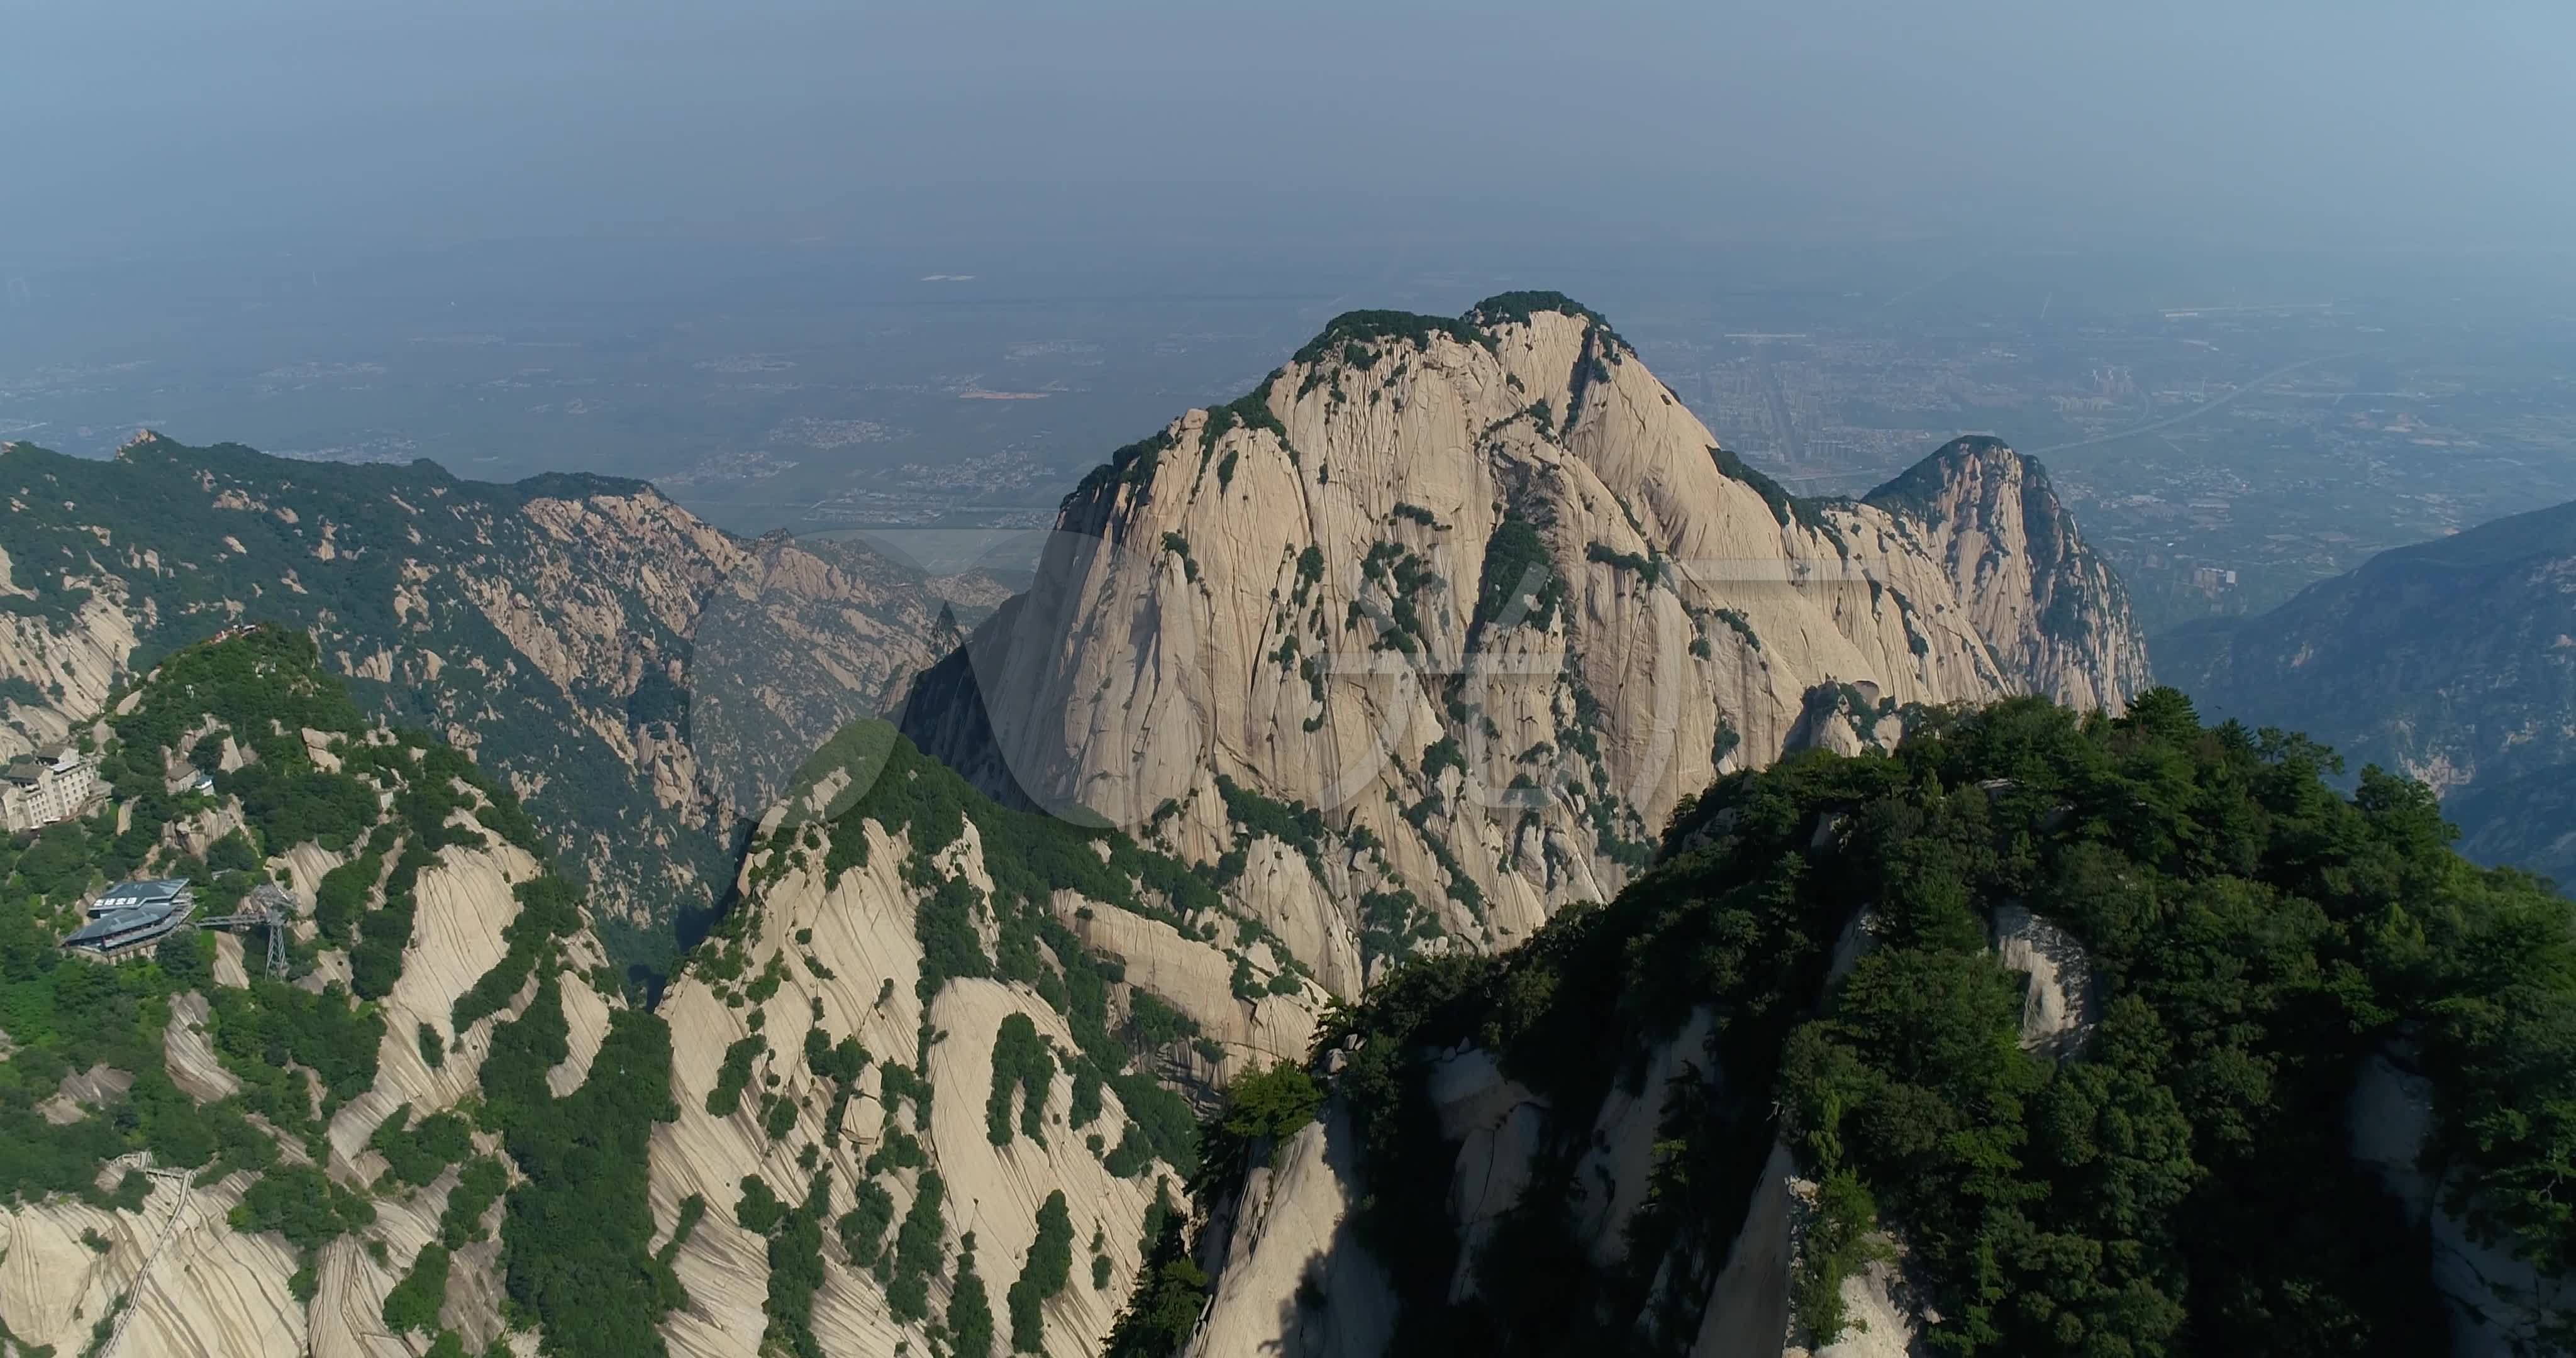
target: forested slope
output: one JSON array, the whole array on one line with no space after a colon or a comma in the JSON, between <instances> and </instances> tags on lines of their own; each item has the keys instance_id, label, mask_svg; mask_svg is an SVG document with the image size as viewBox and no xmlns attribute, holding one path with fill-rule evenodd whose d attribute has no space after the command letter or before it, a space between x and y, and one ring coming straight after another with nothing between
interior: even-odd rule
<instances>
[{"instance_id":1,"label":"forested slope","mask_svg":"<svg viewBox=\"0 0 2576 1358\"><path fill-rule=\"evenodd\" d=\"M2576 621L2576 503L2490 521L2450 536L2383 552L2344 575L2320 581L2259 618L2206 619L2155 639L2158 671L2194 694L2212 715L2299 728L2352 754L2423 780L2442 796L2446 813L2463 828L2462 850L2481 862L2513 864L2560 880L2576 881L2576 789Z\"/></svg>"},{"instance_id":2,"label":"forested slope","mask_svg":"<svg viewBox=\"0 0 2576 1358\"><path fill-rule=\"evenodd\" d=\"M244 618L289 624L315 637L323 664L375 718L428 729L468 751L523 797L546 848L587 888L618 960L664 967L710 915L731 881L740 822L756 818L803 756L853 718L872 713L909 674L955 640L946 609L972 619L1000 593L982 579L935 581L854 544L738 539L706 525L641 481L550 474L507 485L458 479L435 465L349 466L277 459L235 444L195 448L145 432L107 462L62 456L23 443L0 446L0 752L41 744L92 718L110 691L167 655Z\"/></svg>"},{"instance_id":3,"label":"forested slope","mask_svg":"<svg viewBox=\"0 0 2576 1358\"><path fill-rule=\"evenodd\" d=\"M2201 725L2184 696L2166 688L2112 720L2022 699L1925 723L1894 754L1809 753L1721 781L1674 817L1658 864L1611 903L1570 911L1518 950L1412 961L1322 1036L1318 1071L1337 1072L1320 1154L1350 1143L1339 1190L1244 1204L1278 1218L1346 1199L1345 1236L1310 1229L1299 1247L1316 1259L1295 1297L1265 1301L1220 1273L1210 1327L1292 1336L1335 1306L1305 1289L1372 1259L1401 1303L1384 1334L1309 1352L1694 1353L2290 1354L2563 1352L2576 1221L2562 1193L2576 1141L2576 914L2541 882L2463 861L2425 788L2367 769L2350 797L2331 788L2332 755L2298 736ZM2392 1062L2430 1078L2421 1190L2354 1151L2381 1113L2355 1092ZM2484 1281L2456 1266L2461 1250L2482 1251Z\"/></svg>"},{"instance_id":4,"label":"forested slope","mask_svg":"<svg viewBox=\"0 0 2576 1358\"><path fill-rule=\"evenodd\" d=\"M119 1354L215 1354L510 1351L633 1356L661 1351L657 1319L686 1298L655 1254L644 1138L670 1112L670 1035L660 1019L628 1005L573 886L546 866L541 840L513 794L451 745L362 716L303 633L271 627L174 652L80 739L94 747L113 795L92 816L0 842L0 1324L14 1346L103 1347L129 1311ZM264 929L238 937L186 930L113 963L63 952L55 942L98 888L143 872L192 878L205 916L225 913L264 882L296 894L284 976L266 973Z\"/></svg>"}]
</instances>

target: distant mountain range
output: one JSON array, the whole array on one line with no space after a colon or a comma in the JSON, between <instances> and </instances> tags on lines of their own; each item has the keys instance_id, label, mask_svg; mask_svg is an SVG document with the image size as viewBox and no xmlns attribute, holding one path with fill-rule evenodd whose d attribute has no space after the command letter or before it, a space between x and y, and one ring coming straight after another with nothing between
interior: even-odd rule
<instances>
[{"instance_id":1,"label":"distant mountain range","mask_svg":"<svg viewBox=\"0 0 2576 1358\"><path fill-rule=\"evenodd\" d=\"M2576 502L2497 520L2445 538L2383 552L2350 573L2319 582L2265 615L2194 623L2155 640L2158 676L2190 692L2205 716L2300 731L2337 749L2355 769L2373 763L2421 780L2440 794L2445 814L2463 830L2462 850L2478 861L2521 866L2568 884L2576 882Z\"/></svg>"},{"instance_id":2,"label":"distant mountain range","mask_svg":"<svg viewBox=\"0 0 2576 1358\"><path fill-rule=\"evenodd\" d=\"M525 796L557 854L590 885L603 932L621 961L667 964L675 932L704 926L728 888L741 821L758 815L803 758L849 720L876 712L1006 593L984 576L935 579L854 544L739 538L707 525L642 481L551 474L508 485L460 480L432 463L356 467L276 459L237 445L194 447L145 431L108 461L62 456L24 443L0 445L0 755L59 739L160 657L237 619L287 622L313 632L328 663L377 716L434 727Z\"/></svg>"}]
</instances>

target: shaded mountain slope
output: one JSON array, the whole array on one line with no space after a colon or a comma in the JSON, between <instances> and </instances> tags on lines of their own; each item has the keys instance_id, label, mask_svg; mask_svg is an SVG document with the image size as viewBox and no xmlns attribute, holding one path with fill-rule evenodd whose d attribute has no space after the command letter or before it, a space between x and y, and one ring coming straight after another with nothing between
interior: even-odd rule
<instances>
[{"instance_id":1,"label":"shaded mountain slope","mask_svg":"<svg viewBox=\"0 0 2576 1358\"><path fill-rule=\"evenodd\" d=\"M2576 503L2502 519L2439 540L2384 552L2345 575L2315 584L2259 618L2196 623L2156 642L2159 671L2193 691L2214 715L2305 731L2359 764L2374 763L2424 781L2442 795L2446 813L2464 829L2463 850L2482 861L2520 865L2564 882L2576 876L2576 669Z\"/></svg>"}]
</instances>

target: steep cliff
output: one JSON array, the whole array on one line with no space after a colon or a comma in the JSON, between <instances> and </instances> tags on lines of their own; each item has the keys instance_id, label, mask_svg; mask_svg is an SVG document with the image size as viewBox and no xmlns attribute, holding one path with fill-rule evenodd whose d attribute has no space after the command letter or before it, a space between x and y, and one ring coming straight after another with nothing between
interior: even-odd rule
<instances>
[{"instance_id":1,"label":"steep cliff","mask_svg":"<svg viewBox=\"0 0 2576 1358\"><path fill-rule=\"evenodd\" d=\"M1252 875L1219 892L1181 865L1122 836L997 806L880 723L862 723L825 746L763 821L744 865L739 905L670 989L658 1011L673 1028L676 1118L653 1137L654 1210L670 1220L697 1201L704 1218L671 1261L693 1304L670 1321L673 1347L687 1353L931 1351L931 1336L975 1329L970 1275L990 1294L997 1343L1068 1358L1099 1353L1163 1214L1185 1210L1200 1166L1199 1111L1235 1073L1307 1054L1323 994L1264 930Z\"/></svg>"},{"instance_id":2,"label":"steep cliff","mask_svg":"<svg viewBox=\"0 0 2576 1358\"><path fill-rule=\"evenodd\" d=\"M233 445L194 449L146 432L108 463L63 457L23 444L0 445L0 718L0 755L58 738L134 670L239 618L280 620L314 631L330 664L380 716L433 725L525 796L551 848L589 881L622 959L670 957L674 920L709 911L732 877L731 836L771 801L799 759L850 720L891 701L912 672L956 643L950 617L978 618L1000 595L982 578L932 580L850 544L738 539L707 526L642 482L549 475L507 486L457 480L425 461L401 469L285 462Z\"/></svg>"},{"instance_id":3,"label":"steep cliff","mask_svg":"<svg viewBox=\"0 0 2576 1358\"><path fill-rule=\"evenodd\" d=\"M2147 650L2133 623L2126 590L2107 561L2084 543L2038 462L2015 454L1997 438L1965 437L1954 440L1899 477L1869 493L1863 503L1888 511L1900 531L1944 567L1974 624L2028 691L2083 709L2122 710L2128 697L2150 683Z\"/></svg>"},{"instance_id":4,"label":"steep cliff","mask_svg":"<svg viewBox=\"0 0 2576 1358\"><path fill-rule=\"evenodd\" d=\"M1097 1354L1165 1221L1186 1219L1202 1164L1200 1116L1233 1078L1309 1052L1326 991L1266 926L1282 871L1247 871L1223 889L1122 835L999 807L878 722L851 726L805 763L752 836L731 910L649 1012L636 1008L516 797L453 746L364 718L305 634L265 625L166 656L102 721L82 725L114 793L91 815L0 846L0 1346L135 1354L616 1355L932 1351ZM267 972L265 925L183 931L114 963L63 952L55 942L99 884L138 872L188 876L213 920L272 882L295 892L283 974Z\"/></svg>"},{"instance_id":5,"label":"steep cliff","mask_svg":"<svg viewBox=\"0 0 2576 1358\"><path fill-rule=\"evenodd\" d=\"M1457 320L1383 312L1346 314L1239 402L1190 412L1097 470L1065 501L1034 590L1007 605L912 689L902 721L914 739L997 795L1122 825L1226 876L1250 835L1268 824L1304 847L1327 915L1316 929L1369 970L1422 947L1509 945L1570 903L1604 899L1648 861L1655 831L1680 801L1721 772L1766 764L1793 747L1887 744L1924 708L2033 691L2116 709L2144 671L2119 584L2077 538L2036 469L1992 440L1952 445L1871 502L1798 501L1727 453L1598 316L1552 293L1492 298Z\"/></svg>"}]
</instances>

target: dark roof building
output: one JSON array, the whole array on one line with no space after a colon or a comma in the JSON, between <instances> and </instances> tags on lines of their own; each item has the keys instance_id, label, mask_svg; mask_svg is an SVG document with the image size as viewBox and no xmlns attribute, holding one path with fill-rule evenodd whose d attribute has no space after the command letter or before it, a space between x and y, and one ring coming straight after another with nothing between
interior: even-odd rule
<instances>
[{"instance_id":1,"label":"dark roof building","mask_svg":"<svg viewBox=\"0 0 2576 1358\"><path fill-rule=\"evenodd\" d=\"M146 879L115 884L88 904L87 913L94 918L113 912L139 908L167 907L179 903L194 904L190 879Z\"/></svg>"},{"instance_id":2,"label":"dark roof building","mask_svg":"<svg viewBox=\"0 0 2576 1358\"><path fill-rule=\"evenodd\" d=\"M158 879L118 884L94 899L87 908L88 922L63 939L63 946L110 954L159 939L186 922L196 907L190 881L183 879Z\"/></svg>"}]
</instances>

